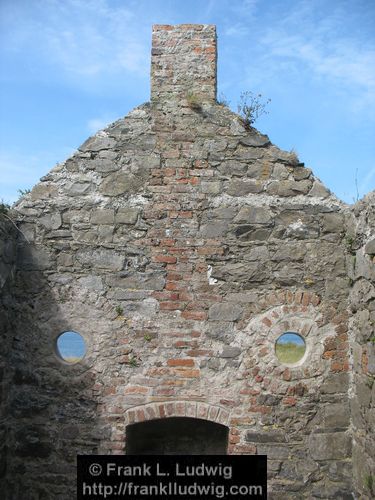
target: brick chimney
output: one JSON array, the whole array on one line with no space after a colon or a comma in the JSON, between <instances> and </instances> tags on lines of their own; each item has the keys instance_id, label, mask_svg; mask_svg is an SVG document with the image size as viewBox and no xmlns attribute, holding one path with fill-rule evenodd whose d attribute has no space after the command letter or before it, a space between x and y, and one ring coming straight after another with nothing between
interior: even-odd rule
<instances>
[{"instance_id":1,"label":"brick chimney","mask_svg":"<svg viewBox=\"0 0 375 500\"><path fill-rule=\"evenodd\" d=\"M182 24L184 25L154 25L152 39L151 78L151 99L153 103L172 101L180 101L186 98L196 100L201 103L216 101L217 75L217 60L216 27L211 25Z\"/></svg>"}]
</instances>

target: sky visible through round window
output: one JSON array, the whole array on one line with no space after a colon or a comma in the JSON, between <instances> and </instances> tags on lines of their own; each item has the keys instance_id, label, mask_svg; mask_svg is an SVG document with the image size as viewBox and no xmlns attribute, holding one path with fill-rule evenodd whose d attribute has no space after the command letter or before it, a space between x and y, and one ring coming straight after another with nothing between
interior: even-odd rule
<instances>
[{"instance_id":1,"label":"sky visible through round window","mask_svg":"<svg viewBox=\"0 0 375 500\"><path fill-rule=\"evenodd\" d=\"M78 332L68 331L63 333L58 337L57 342L57 350L60 357L65 361L69 363L76 363L80 361L84 356L86 352L86 346L83 338Z\"/></svg>"},{"instance_id":2,"label":"sky visible through round window","mask_svg":"<svg viewBox=\"0 0 375 500\"><path fill-rule=\"evenodd\" d=\"M292 364L296 363L302 359L305 353L306 349L306 345L303 337L296 333L292 332L286 332L278 338L276 342L275 349L276 355L280 362L284 364Z\"/></svg>"}]
</instances>

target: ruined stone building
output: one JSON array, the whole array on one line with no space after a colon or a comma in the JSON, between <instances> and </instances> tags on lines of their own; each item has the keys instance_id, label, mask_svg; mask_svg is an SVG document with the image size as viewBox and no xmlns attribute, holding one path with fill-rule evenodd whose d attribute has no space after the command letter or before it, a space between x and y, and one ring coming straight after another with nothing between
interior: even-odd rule
<instances>
[{"instance_id":1,"label":"ruined stone building","mask_svg":"<svg viewBox=\"0 0 375 500\"><path fill-rule=\"evenodd\" d=\"M374 192L350 207L333 196L295 155L284 151L216 100L216 27L209 25L156 26L153 30L151 69L151 100L87 140L70 159L54 168L0 220L1 352L1 493L6 500L69 500L74 498L77 454L171 453L268 454L269 498L322 499L370 498L374 464L375 335L374 236L375 198ZM61 333L78 332L85 341L87 353L78 363L65 362L55 346ZM275 343L285 332L295 332L304 341L305 351L299 362L281 362L276 353Z\"/></svg>"}]
</instances>

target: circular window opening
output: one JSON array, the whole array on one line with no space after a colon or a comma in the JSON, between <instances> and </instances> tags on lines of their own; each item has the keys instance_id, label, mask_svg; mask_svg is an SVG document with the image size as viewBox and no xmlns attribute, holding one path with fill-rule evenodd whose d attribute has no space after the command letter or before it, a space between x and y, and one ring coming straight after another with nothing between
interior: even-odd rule
<instances>
[{"instance_id":1,"label":"circular window opening","mask_svg":"<svg viewBox=\"0 0 375 500\"><path fill-rule=\"evenodd\" d=\"M57 348L57 352L60 358L64 361L68 363L73 364L77 363L82 360L86 353L86 346L85 342L83 338L79 333L72 331L68 331L61 334L57 339L56 344Z\"/></svg>"},{"instance_id":2,"label":"circular window opening","mask_svg":"<svg viewBox=\"0 0 375 500\"><path fill-rule=\"evenodd\" d=\"M303 357L305 353L306 349L306 345L305 341L302 336L296 333L292 332L285 332L278 338L275 345L275 349L276 355L278 359L281 363L289 365L293 365L299 362Z\"/></svg>"}]
</instances>

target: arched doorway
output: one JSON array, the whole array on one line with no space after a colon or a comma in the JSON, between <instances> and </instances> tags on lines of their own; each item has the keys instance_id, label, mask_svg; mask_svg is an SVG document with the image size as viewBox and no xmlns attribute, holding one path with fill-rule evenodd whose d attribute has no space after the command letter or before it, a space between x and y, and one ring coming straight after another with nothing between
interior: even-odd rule
<instances>
[{"instance_id":1,"label":"arched doorway","mask_svg":"<svg viewBox=\"0 0 375 500\"><path fill-rule=\"evenodd\" d=\"M169 418L157 419L131 424L127 426L126 437L126 454L149 455L220 455L227 454L228 438L229 429L224 425L209 421L195 418L185 417L171 417Z\"/></svg>"}]
</instances>

